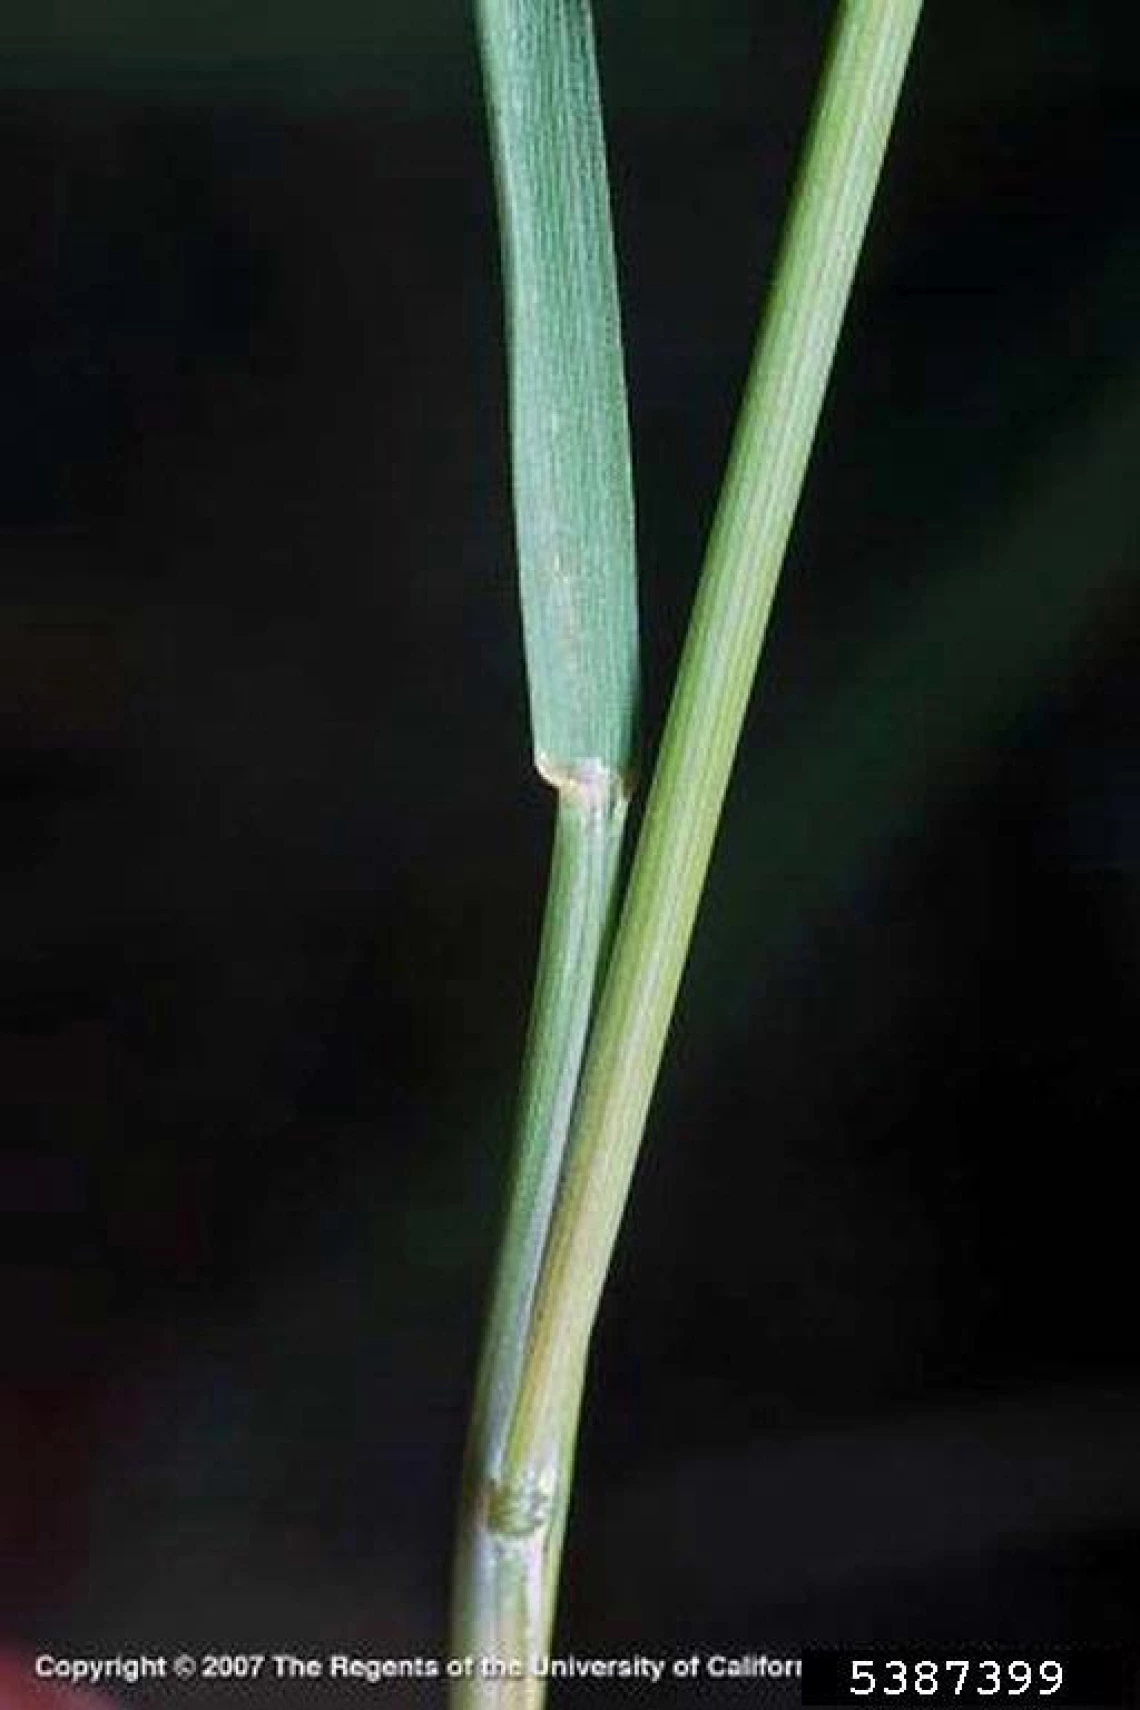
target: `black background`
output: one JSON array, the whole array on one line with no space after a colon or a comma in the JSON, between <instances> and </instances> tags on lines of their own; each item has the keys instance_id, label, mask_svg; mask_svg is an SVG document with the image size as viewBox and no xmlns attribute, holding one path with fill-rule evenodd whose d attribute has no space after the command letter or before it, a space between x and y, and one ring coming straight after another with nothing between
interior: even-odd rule
<instances>
[{"instance_id":1,"label":"black background","mask_svg":"<svg viewBox=\"0 0 1140 1710\"><path fill-rule=\"evenodd\" d=\"M0 1327L0 1633L13 1645L441 1652L458 1455L503 1182L551 808L530 770L510 539L496 238L469 16L459 4L178 11L121 4L8 11L0 131L0 759L3 1299ZM595 1346L558 1648L607 1655L869 1641L1128 1639L1140 1584L1134 1150L1140 905L1137 722L1137 71L1126 5L971 0L928 7L779 603L649 1136ZM646 750L657 734L824 38L825 5L638 3L599 7L641 516ZM242 1703L318 1702L310 1687L241 1695Z\"/></svg>"}]
</instances>

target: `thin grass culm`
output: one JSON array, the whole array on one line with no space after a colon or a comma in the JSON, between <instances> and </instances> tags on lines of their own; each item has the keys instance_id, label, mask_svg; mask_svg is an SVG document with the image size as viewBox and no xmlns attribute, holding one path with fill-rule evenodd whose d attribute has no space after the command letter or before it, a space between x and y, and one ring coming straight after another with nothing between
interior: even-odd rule
<instances>
[{"instance_id":1,"label":"thin grass culm","mask_svg":"<svg viewBox=\"0 0 1140 1710\"><path fill-rule=\"evenodd\" d=\"M569 1383L549 1436L519 1438L517 1414L539 1331L534 1306L614 899L635 737L638 658L633 509L626 402L604 145L591 16L586 0L479 0L478 25L498 191L506 294L512 487L535 764L558 795L554 847L520 1099L513 1178L467 1444L456 1560L452 1648L459 1657L523 1662L548 1646L577 1424L578 1395ZM454 1688L457 1706L538 1704L538 1682L497 1681L477 1671Z\"/></svg>"},{"instance_id":2,"label":"thin grass culm","mask_svg":"<svg viewBox=\"0 0 1140 1710\"><path fill-rule=\"evenodd\" d=\"M550 1643L573 1444L592 1332L671 1021L732 767L921 8L921 0L842 0L710 541L628 885L608 956L604 954L618 831L594 836L604 881L581 878L588 843L580 830L556 857L532 1030L514 1199L477 1400L465 1491L456 1599L455 1649L476 1663L474 1678L457 1683L456 1705L538 1710L544 1682L532 1666ZM527 127L545 118L551 144L567 135L566 101L576 88L557 56L570 37L590 37L584 4L484 0L482 41L495 130L512 331L518 358L522 280L510 151L539 155L545 143ZM517 391L511 390L517 510L522 465L550 443L540 424L526 428ZM549 262L567 236L564 207L535 203L539 251ZM576 767L546 769L563 785L559 818L583 806ZM517 1666L518 1678L479 1678L482 1661ZM595 442L585 463L607 467L608 449ZM581 396L568 419L585 424L591 401ZM579 927L561 896L581 895ZM563 664L576 673L583 655L571 646ZM562 370L572 388L587 377Z\"/></svg>"}]
</instances>

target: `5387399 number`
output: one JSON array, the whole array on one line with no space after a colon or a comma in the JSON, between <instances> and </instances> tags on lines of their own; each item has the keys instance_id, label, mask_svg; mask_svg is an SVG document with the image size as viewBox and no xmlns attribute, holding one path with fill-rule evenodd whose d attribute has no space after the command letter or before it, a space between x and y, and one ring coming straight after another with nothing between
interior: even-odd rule
<instances>
[{"instance_id":1,"label":"5387399 number","mask_svg":"<svg viewBox=\"0 0 1140 1710\"><path fill-rule=\"evenodd\" d=\"M1003 1710L1007 1706L1029 1706L1089 1710L1113 1710L1133 1702L1129 1683L1132 1674L1123 1655L1109 1651L1067 1650L1035 1655L1000 1649L963 1649L955 1655L933 1657L928 1650L899 1648L876 1652L868 1649L807 1650L802 1657L801 1687L804 1706L866 1706L870 1710L892 1707L896 1710L939 1710L943 1707L988 1706L990 1710Z\"/></svg>"},{"instance_id":2,"label":"5387399 number","mask_svg":"<svg viewBox=\"0 0 1140 1710\"><path fill-rule=\"evenodd\" d=\"M853 1699L880 1696L884 1698L937 1698L948 1690L955 1699L971 1703L983 1698L1031 1696L1033 1700L1054 1697L1064 1686L1064 1670L1062 1662L1050 1658L1035 1663L1024 1659L988 1659L898 1660L851 1659L850 1665L850 1691Z\"/></svg>"}]
</instances>

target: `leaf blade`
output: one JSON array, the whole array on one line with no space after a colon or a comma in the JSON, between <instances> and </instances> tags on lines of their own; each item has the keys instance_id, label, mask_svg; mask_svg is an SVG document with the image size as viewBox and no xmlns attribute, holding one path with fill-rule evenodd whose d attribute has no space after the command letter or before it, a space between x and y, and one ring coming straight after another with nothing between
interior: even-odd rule
<instances>
[{"instance_id":1,"label":"leaf blade","mask_svg":"<svg viewBox=\"0 0 1140 1710\"><path fill-rule=\"evenodd\" d=\"M478 21L496 168L507 306L511 440L515 525L534 748L539 769L551 782L588 778L592 767L628 777L633 754L638 683L638 649L634 511L624 368L599 87L590 10L584 0L479 0Z\"/></svg>"}]
</instances>

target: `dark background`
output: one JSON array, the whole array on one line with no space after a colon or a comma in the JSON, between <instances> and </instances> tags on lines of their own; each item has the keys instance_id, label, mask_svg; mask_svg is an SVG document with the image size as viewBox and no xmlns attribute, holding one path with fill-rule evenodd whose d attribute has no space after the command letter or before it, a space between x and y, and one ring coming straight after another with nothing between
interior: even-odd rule
<instances>
[{"instance_id":1,"label":"dark background","mask_svg":"<svg viewBox=\"0 0 1140 1710\"><path fill-rule=\"evenodd\" d=\"M0 1635L33 1648L347 1648L389 1656L443 1651L451 1504L503 1182L551 806L531 774L510 543L496 240L469 16L447 0L270 8L21 3L5 12L0 120L0 760L3 1310L0 1314ZM593 1653L793 1650L808 1640L1019 1641L1129 1638L1140 1591L1140 1369L1133 1186L1140 891L1137 646L1137 61L1126 4L972 0L928 7L790 559L645 1153L595 1345L558 1647ZM647 747L658 731L823 40L823 4L631 0L599 7L640 496ZM243 1703L318 1702L310 1687L240 1695Z\"/></svg>"}]
</instances>

